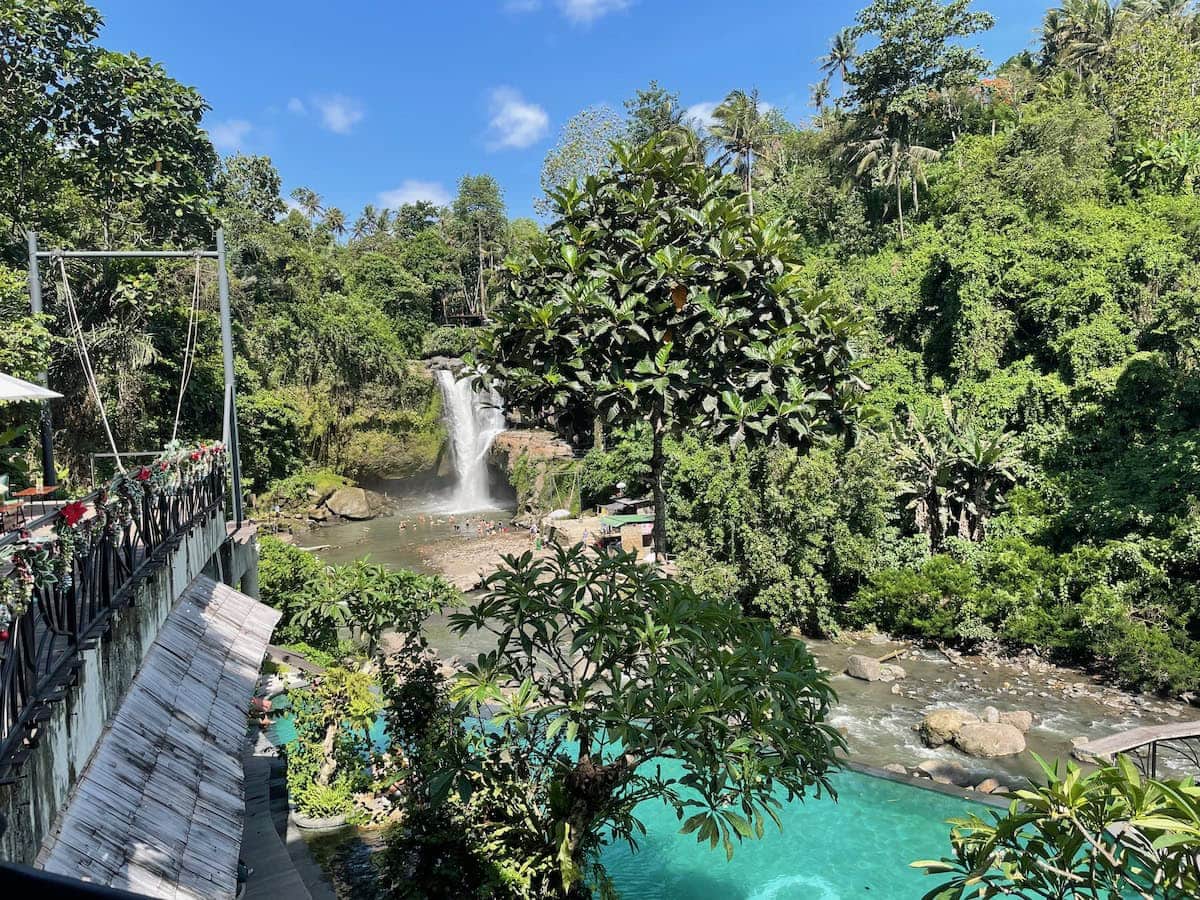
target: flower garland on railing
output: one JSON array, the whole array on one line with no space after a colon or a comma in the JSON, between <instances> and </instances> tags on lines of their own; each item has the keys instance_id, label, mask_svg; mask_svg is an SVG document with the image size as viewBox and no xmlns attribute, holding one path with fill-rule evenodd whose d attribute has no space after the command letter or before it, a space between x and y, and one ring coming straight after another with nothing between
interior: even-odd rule
<instances>
[{"instance_id":1,"label":"flower garland on railing","mask_svg":"<svg viewBox=\"0 0 1200 900\"><path fill-rule=\"evenodd\" d=\"M98 494L93 507L96 515L85 519L88 509L82 501L70 502L60 509L48 534L36 537L24 532L19 541L0 549L0 573L11 567L9 576L0 575L0 646L8 641L11 624L29 609L36 590L56 585L63 589L70 588L74 557L86 554L103 533L115 539L131 521L145 496L175 496L210 475L214 468L224 464L226 449L220 442L188 447L174 441L151 463L117 475Z\"/></svg>"}]
</instances>

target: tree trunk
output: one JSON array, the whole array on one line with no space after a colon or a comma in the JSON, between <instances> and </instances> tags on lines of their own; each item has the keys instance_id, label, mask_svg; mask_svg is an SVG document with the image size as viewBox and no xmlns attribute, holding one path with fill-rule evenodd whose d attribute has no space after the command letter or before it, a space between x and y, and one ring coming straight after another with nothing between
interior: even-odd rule
<instances>
[{"instance_id":1,"label":"tree trunk","mask_svg":"<svg viewBox=\"0 0 1200 900\"><path fill-rule=\"evenodd\" d=\"M753 168L753 150L748 148L747 157L746 188L748 196L748 212L752 217L754 214L754 202L752 186Z\"/></svg>"},{"instance_id":2,"label":"tree trunk","mask_svg":"<svg viewBox=\"0 0 1200 900\"><path fill-rule=\"evenodd\" d=\"M607 764L598 766L590 756L584 755L564 778L564 790L569 802L565 822L570 829L567 844L571 860L580 873L586 871L586 850L593 827L614 795L636 768L636 762L631 756L622 756ZM565 900L591 900L592 896L581 877L559 895ZM556 887L561 890L561 879L555 879Z\"/></svg>"},{"instance_id":3,"label":"tree trunk","mask_svg":"<svg viewBox=\"0 0 1200 900\"><path fill-rule=\"evenodd\" d=\"M902 180L897 176L896 189L900 234L900 238L903 243L905 237L905 228L902 204L903 197L902 188Z\"/></svg>"},{"instance_id":4,"label":"tree trunk","mask_svg":"<svg viewBox=\"0 0 1200 900\"><path fill-rule=\"evenodd\" d=\"M666 560L667 546L666 523L667 519L666 500L663 478L665 459L663 447L666 427L662 408L656 408L651 417L652 437L652 448L651 467L654 508L653 545L656 563L661 564Z\"/></svg>"},{"instance_id":5,"label":"tree trunk","mask_svg":"<svg viewBox=\"0 0 1200 900\"><path fill-rule=\"evenodd\" d=\"M317 778L317 783L327 786L337 765L333 755L340 723L336 721L328 726L322 745L323 760Z\"/></svg>"}]
</instances>

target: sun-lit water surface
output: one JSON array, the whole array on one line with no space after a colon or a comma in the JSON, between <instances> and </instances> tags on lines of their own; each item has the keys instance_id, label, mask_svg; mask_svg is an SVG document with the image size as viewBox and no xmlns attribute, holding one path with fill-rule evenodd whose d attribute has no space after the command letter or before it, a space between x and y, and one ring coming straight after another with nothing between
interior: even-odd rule
<instances>
[{"instance_id":1,"label":"sun-lit water surface","mask_svg":"<svg viewBox=\"0 0 1200 900\"><path fill-rule=\"evenodd\" d=\"M727 863L720 845L715 851L695 841L695 835L681 835L674 812L661 803L645 803L638 811L649 832L634 855L624 843L606 848L602 858L622 897L640 900L842 900L846 898L875 898L879 900L909 900L920 897L937 883L909 865L913 860L942 857L950 852L946 819L971 813L986 814L982 804L849 771L835 777L838 801L825 797L787 804L782 811L783 832L770 825L763 839L736 845L733 860Z\"/></svg>"}]
</instances>

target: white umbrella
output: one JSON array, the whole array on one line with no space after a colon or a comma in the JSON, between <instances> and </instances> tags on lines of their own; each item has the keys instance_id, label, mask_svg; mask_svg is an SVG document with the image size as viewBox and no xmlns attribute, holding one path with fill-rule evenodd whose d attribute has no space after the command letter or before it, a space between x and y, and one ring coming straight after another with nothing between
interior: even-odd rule
<instances>
[{"instance_id":1,"label":"white umbrella","mask_svg":"<svg viewBox=\"0 0 1200 900\"><path fill-rule=\"evenodd\" d=\"M0 372L0 402L32 401L62 398L61 394L38 385L14 377Z\"/></svg>"}]
</instances>

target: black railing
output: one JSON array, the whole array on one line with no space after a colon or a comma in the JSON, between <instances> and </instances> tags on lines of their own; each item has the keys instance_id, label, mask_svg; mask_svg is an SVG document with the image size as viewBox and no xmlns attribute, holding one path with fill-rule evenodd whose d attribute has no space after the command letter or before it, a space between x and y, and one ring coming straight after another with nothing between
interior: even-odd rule
<instances>
[{"instance_id":1,"label":"black railing","mask_svg":"<svg viewBox=\"0 0 1200 900\"><path fill-rule=\"evenodd\" d=\"M123 514L107 516L102 527L82 528L68 564L69 578L35 588L29 608L9 624L7 640L0 642L0 784L12 781L25 758L37 742L40 724L49 716L49 705L62 698L82 664L82 651L92 647L109 629L112 611L128 604L133 599L135 585L164 565L167 554L178 547L188 532L224 508L226 493L226 472L224 464L172 491L142 491L123 507ZM60 514L57 510L25 526L37 538L39 529L47 532ZM104 499L102 491L84 498L89 507ZM6 535L0 542L0 548L22 539L17 535ZM19 577L15 572L0 577Z\"/></svg>"}]
</instances>

